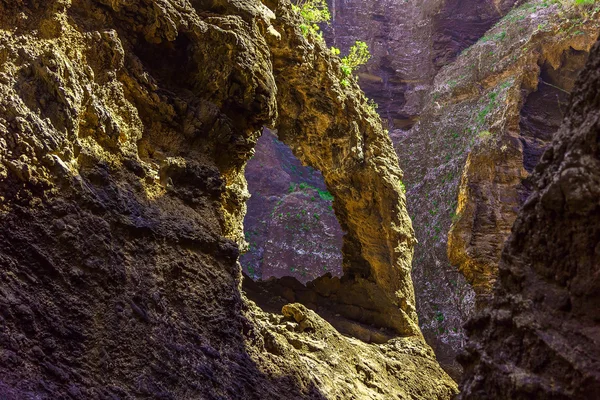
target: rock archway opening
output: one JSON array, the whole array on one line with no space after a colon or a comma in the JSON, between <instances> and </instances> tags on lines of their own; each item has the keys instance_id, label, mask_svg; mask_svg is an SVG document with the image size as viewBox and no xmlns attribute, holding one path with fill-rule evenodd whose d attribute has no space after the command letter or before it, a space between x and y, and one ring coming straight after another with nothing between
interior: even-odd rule
<instances>
[{"instance_id":1,"label":"rock archway opening","mask_svg":"<svg viewBox=\"0 0 600 400\"><path fill-rule=\"evenodd\" d=\"M341 278L328 273L304 284L288 274L300 272L300 278L309 279L308 272L302 277L302 271L289 271L297 266L287 264L286 276L267 281L244 280L247 296L266 308L253 293L266 293L264 299L301 303L316 311L339 330L364 340L380 342L396 336L423 339L418 325L410 270L415 239L411 221L407 213L401 171L389 136L383 128L380 118L354 80L342 84L340 69L339 62L326 46L316 42L307 47L297 46L298 41L306 41L299 30L280 27L277 34L267 37L277 91L276 100L277 111L267 126L276 131L279 140L289 146L293 153L303 164L321 172L327 189L324 194L333 198L332 209L343 232L341 247ZM299 183L286 189L310 198L319 193L319 189L304 192ZM301 230L303 217L317 218L298 209ZM268 275L262 270L260 276Z\"/></svg>"},{"instance_id":2,"label":"rock archway opening","mask_svg":"<svg viewBox=\"0 0 600 400\"><path fill-rule=\"evenodd\" d=\"M240 259L243 271L248 278L258 281L290 277L304 284L322 276L342 277L342 240L343 232L333 210L333 196L327 189L321 173L313 168L303 165L293 154L290 148L278 139L276 133L266 129L258 141L255 154L246 166L245 174L251 196L247 203L247 211L244 221L245 240L249 244Z\"/></svg>"},{"instance_id":3,"label":"rock archway opening","mask_svg":"<svg viewBox=\"0 0 600 400\"><path fill-rule=\"evenodd\" d=\"M343 228L344 220L338 220L340 211L344 212L343 205L335 202L335 197L329 190L322 173L318 170L302 163L287 144L280 140L277 132L265 128L255 148L255 153L246 165L245 174L250 194L244 224L244 233L247 246L240 258L244 277L243 286L246 295L266 311L277 313L288 303L298 302L313 310L344 334L369 342L381 343L405 334L406 327L394 317L399 311L386 292L375 281L367 264L358 262L355 253L362 254L362 243Z\"/></svg>"}]
</instances>

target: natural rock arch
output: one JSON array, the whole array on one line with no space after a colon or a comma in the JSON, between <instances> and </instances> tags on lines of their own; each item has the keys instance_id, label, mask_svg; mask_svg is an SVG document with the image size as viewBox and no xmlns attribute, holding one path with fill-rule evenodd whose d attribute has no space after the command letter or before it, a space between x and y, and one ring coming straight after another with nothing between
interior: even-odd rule
<instances>
[{"instance_id":1,"label":"natural rock arch","mask_svg":"<svg viewBox=\"0 0 600 400\"><path fill-rule=\"evenodd\" d=\"M345 338L314 313L298 305L288 306L297 322L313 321L308 331L285 316L263 313L243 297L238 259L246 194L243 169L263 125L273 125L287 85L274 79L275 72L285 79L284 40L318 68L336 67L326 49L307 40L290 23L288 0L270 4L277 16L259 1L217 0L174 1L60 0L0 3L0 311L2 357L0 394L13 398L42 397L119 398L135 396L181 398L334 398L356 393L363 397L450 398L457 387L439 366L417 329L408 269L413 238L398 189L400 173L380 126L366 124L374 115L355 87L335 93L349 96L341 103L364 131L358 153L381 177L371 177L374 187L393 194L390 213L378 212L369 222L397 224L375 238L387 240L378 247L360 232L357 222L348 218L349 231L360 238L361 253L349 251L360 263L348 262L346 280L337 281L336 304L362 321L389 318L378 325L397 323L397 331L408 336L380 346ZM352 182L348 167L358 163L336 158L345 172L328 177L330 186ZM335 194L347 204L338 213L351 215L352 193L341 186ZM311 348L310 370L303 353L305 342ZM319 70L335 87L337 74ZM363 198L380 208L389 206L367 195ZM387 270L377 261L391 259ZM389 167L379 159L392 155ZM365 308L352 304L362 297Z\"/></svg>"},{"instance_id":2,"label":"natural rock arch","mask_svg":"<svg viewBox=\"0 0 600 400\"><path fill-rule=\"evenodd\" d=\"M272 127L277 130L279 139L288 144L296 156L304 163L322 172L326 185L335 198L334 210L345 234L342 252L344 276L339 283L325 278L317 279L313 287L316 293L329 298L336 310L354 319L381 327L393 328L400 335L419 335L410 272L413 248L415 241L411 222L406 211L406 202L401 185L402 174L390 139L382 127L379 117L354 83L349 90L342 87L338 63L328 54L329 50L318 41L298 42L305 39L298 32L299 21L290 21L294 16L276 11L277 17L272 23L280 36L271 36L268 41L273 57L273 72L277 88L276 96L278 116ZM270 3L271 9L280 10L274 1Z\"/></svg>"}]
</instances>

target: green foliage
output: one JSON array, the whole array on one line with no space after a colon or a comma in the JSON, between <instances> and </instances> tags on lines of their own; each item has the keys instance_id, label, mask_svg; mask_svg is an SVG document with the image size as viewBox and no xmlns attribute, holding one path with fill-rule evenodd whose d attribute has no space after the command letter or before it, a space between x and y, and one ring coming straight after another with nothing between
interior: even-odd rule
<instances>
[{"instance_id":1,"label":"green foliage","mask_svg":"<svg viewBox=\"0 0 600 400\"><path fill-rule=\"evenodd\" d=\"M440 323L444 321L445 318L443 313L439 311L436 311L435 316L436 321Z\"/></svg>"},{"instance_id":2,"label":"green foliage","mask_svg":"<svg viewBox=\"0 0 600 400\"><path fill-rule=\"evenodd\" d=\"M321 199L327 201L333 201L334 199L333 195L329 192L325 190L325 191L318 189L317 190Z\"/></svg>"},{"instance_id":3,"label":"green foliage","mask_svg":"<svg viewBox=\"0 0 600 400\"><path fill-rule=\"evenodd\" d=\"M373 99L369 99L368 102L369 107L370 107L375 111L377 110L379 106L378 105Z\"/></svg>"},{"instance_id":4,"label":"green foliage","mask_svg":"<svg viewBox=\"0 0 600 400\"><path fill-rule=\"evenodd\" d=\"M598 0L575 0L574 3L578 6L585 6L597 4Z\"/></svg>"},{"instance_id":5,"label":"green foliage","mask_svg":"<svg viewBox=\"0 0 600 400\"><path fill-rule=\"evenodd\" d=\"M368 46L365 42L361 41L356 41L354 45L350 49L349 54L341 59L342 67L342 71L345 76L349 76L362 65L366 64L371 57Z\"/></svg>"},{"instance_id":6,"label":"green foliage","mask_svg":"<svg viewBox=\"0 0 600 400\"><path fill-rule=\"evenodd\" d=\"M486 131L483 131L479 132L477 136L482 139L486 139L488 138L492 135L490 131L484 130Z\"/></svg>"},{"instance_id":7,"label":"green foliage","mask_svg":"<svg viewBox=\"0 0 600 400\"><path fill-rule=\"evenodd\" d=\"M483 126L485 122L487 115L496 107L497 103L497 97L498 93L493 92L488 95L490 101L477 115L477 121L479 126Z\"/></svg>"},{"instance_id":8,"label":"green foliage","mask_svg":"<svg viewBox=\"0 0 600 400\"><path fill-rule=\"evenodd\" d=\"M306 182L303 182L297 185L291 182L288 189L288 193L296 192L294 191L299 190L311 189L317 191L321 199L327 201L333 201L334 199L332 194L326 190L322 190L314 187ZM311 200L314 201L314 197L311 197ZM303 209L303 214L307 213Z\"/></svg>"},{"instance_id":9,"label":"green foliage","mask_svg":"<svg viewBox=\"0 0 600 400\"><path fill-rule=\"evenodd\" d=\"M295 4L292 5L292 9L300 14L304 21L304 22L300 27L304 36L313 36L322 39L322 32L320 32L319 23L328 22L331 18L326 0L297 0Z\"/></svg>"}]
</instances>

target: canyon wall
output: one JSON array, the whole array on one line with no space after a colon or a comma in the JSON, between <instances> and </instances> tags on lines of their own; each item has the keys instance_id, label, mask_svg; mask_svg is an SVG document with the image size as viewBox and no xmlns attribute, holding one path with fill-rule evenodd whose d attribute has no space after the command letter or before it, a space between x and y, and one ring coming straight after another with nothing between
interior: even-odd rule
<instances>
[{"instance_id":1,"label":"canyon wall","mask_svg":"<svg viewBox=\"0 0 600 400\"><path fill-rule=\"evenodd\" d=\"M328 273L338 277L342 275L342 240L343 232L335 216L332 203L334 198L327 189L320 171L302 165L289 148L270 131L266 130L258 140L255 154L246 164L245 174L251 196L247 203L248 209L244 222L245 238L248 243L247 251L241 256L242 267L249 278L266 280L272 278L293 277L302 283L306 283Z\"/></svg>"},{"instance_id":2,"label":"canyon wall","mask_svg":"<svg viewBox=\"0 0 600 400\"><path fill-rule=\"evenodd\" d=\"M176 0L140 1L101 0L0 1L0 396L8 399L107 398L222 399L359 398L450 399L457 387L439 366L418 329L410 270L414 237L401 186L402 173L379 119L355 84L342 88L339 63L321 43L303 36L288 1ZM345 233L342 248L344 278L330 278L339 291L327 288L328 301L347 319L379 324L395 331L395 338L379 346L341 335L316 313L298 304L288 304L274 315L261 310L242 296L239 246L245 244L242 221L248 196L243 169L264 126L272 126L302 161L322 171L328 192L334 197L333 210Z\"/></svg>"},{"instance_id":3,"label":"canyon wall","mask_svg":"<svg viewBox=\"0 0 600 400\"><path fill-rule=\"evenodd\" d=\"M528 176L543 150L560 124L574 82L600 29L598 10L588 7L568 7L534 0L514 9L473 45L437 74L426 106L414 128L400 137L395 146L404 169L409 208L419 244L416 248L413 272L421 327L442 362L453 360L465 342L462 326L478 303L484 304L496 279L500 252L521 206L531 190Z\"/></svg>"},{"instance_id":4,"label":"canyon wall","mask_svg":"<svg viewBox=\"0 0 600 400\"><path fill-rule=\"evenodd\" d=\"M461 399L497 398L524 399L600 399L600 332L598 322L600 318L600 202L600 42L591 51L589 60L574 89L564 123L545 152L531 179L533 193L523 206L503 251L499 266L499 281L487 308L468 323L469 344L460 360L465 367L465 378L462 384Z\"/></svg>"},{"instance_id":5,"label":"canyon wall","mask_svg":"<svg viewBox=\"0 0 600 400\"><path fill-rule=\"evenodd\" d=\"M475 42L514 5L516 1L446 1L434 0L420 1L378 0L367 2L356 0L331 0L329 6L332 17L330 23L322 26L327 45L339 47L344 55L356 40L364 40L368 45L373 58L357 72L359 85L378 106L377 111L387 124L393 141L404 140L407 132L418 120L427 103L435 75L441 67L452 62L460 52ZM246 171L250 192L249 211L245 221L246 233L250 246L241 259L245 274L256 279L290 276L305 284L324 274L340 275L340 244L343 233L332 218L332 205L320 195L325 186L312 169L301 166L289 150L266 134L258 141L255 157L249 161ZM463 343L462 324L470 314L474 294L469 284L447 261L432 265L426 255L435 250L428 246L426 229L417 226L417 238L423 237L423 244L416 247L416 258L413 263L418 313L428 341L435 347L449 371L458 379L460 367L453 359ZM287 279L282 286L270 284L270 291L279 291L288 300L296 299L293 294L307 291ZM415 156L427 157L422 153L410 156L397 147L401 160L411 160L403 164L405 169L412 169L412 160ZM409 210L420 208L425 200L421 197L408 197ZM312 294L300 296L314 308L323 301L315 301ZM331 286L327 277L315 285ZM439 231L438 236L445 236L447 232Z\"/></svg>"},{"instance_id":6,"label":"canyon wall","mask_svg":"<svg viewBox=\"0 0 600 400\"><path fill-rule=\"evenodd\" d=\"M519 1L511 0L492 1L458 0L377 0L366 2L359 0L328 0L332 17L330 25L323 27L328 45L339 47L344 55L357 40L366 41L373 58L359 70L360 84L366 95L378 104L378 112L388 124L390 130L410 128L419 118L435 76L440 68L452 62L460 52L475 42Z\"/></svg>"}]
</instances>

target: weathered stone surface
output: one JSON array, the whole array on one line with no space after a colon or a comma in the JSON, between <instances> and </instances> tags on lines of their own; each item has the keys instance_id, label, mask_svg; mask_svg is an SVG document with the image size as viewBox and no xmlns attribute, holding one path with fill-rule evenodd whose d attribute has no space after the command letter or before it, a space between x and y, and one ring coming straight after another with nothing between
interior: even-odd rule
<instances>
[{"instance_id":1,"label":"weathered stone surface","mask_svg":"<svg viewBox=\"0 0 600 400\"><path fill-rule=\"evenodd\" d=\"M309 167L305 167L293 156L292 151L267 129L257 142L255 154L247 163L245 173L251 197L247 202L248 210L244 220L245 239L249 244L248 250L240 259L244 272L253 279L280 278L286 276L291 276L304 283L315 279L327 273L337 276L342 276L342 239L343 233L333 211L331 194L328 192L320 172Z\"/></svg>"},{"instance_id":2,"label":"weathered stone surface","mask_svg":"<svg viewBox=\"0 0 600 400\"><path fill-rule=\"evenodd\" d=\"M410 271L414 239L411 223L405 211L405 198L401 186L402 171L398 167L391 142L381 125L379 117L363 96L348 95L359 90L353 81L350 90L344 89L339 82L342 77L337 58L331 58L329 49L319 42L313 48L296 45L297 33L289 30L294 24L288 24L280 30L282 40L270 40L278 94L279 116L275 126L279 137L303 163L321 171L328 189L335 198L333 208L345 234L342 249L344 278L341 285L362 286L366 292L381 292L380 300L371 303L371 308L396 312L386 316L398 334L419 335ZM361 303L365 299L354 299Z\"/></svg>"},{"instance_id":3,"label":"weathered stone surface","mask_svg":"<svg viewBox=\"0 0 600 400\"><path fill-rule=\"evenodd\" d=\"M505 14L514 2L510 1L450 1L376 0L367 2L360 0L329 0L329 6L332 17L330 24L322 26L327 45L340 47L344 55L356 40L367 41L373 58L358 71L360 87L379 105L377 111L391 130L391 136L394 141L402 136L403 130L411 127L418 119L432 86L434 77L440 67L452 61L460 52L481 37L483 33ZM315 227L308 232L292 230L304 222L287 218L283 220L272 214L277 203L288 197L288 187L282 181L292 183L307 182L316 187L320 187L320 182L313 182L312 171L302 169L288 151L264 139L257 144L257 155L249 162L246 172L252 196L245 224L252 247L242 258L246 273L254 277L266 279L271 275L280 276L286 274L305 283L330 270L336 276L335 266L327 264L327 271L323 269L321 258L333 262L339 258L339 249L329 245L331 241L326 232ZM460 367L453 360L456 351L444 352L443 347L449 345L438 340L439 331L444 325L440 319L455 320L451 325L457 331L466 319L469 301L462 301L462 294L473 295L468 285L452 266L437 265L431 276L418 273L412 276L417 279L417 313L429 316L424 320L430 342L442 356L442 360L451 372ZM312 261L303 256L305 242L312 243L317 235L324 237L330 250L319 248L318 253L324 256ZM326 203L315 204L295 195L294 204L302 210L317 207L317 214L328 215L330 205ZM421 255L432 251L426 244L418 247ZM452 299L452 305L439 305L439 298ZM276 269L277 273L262 274L262 270ZM451 296L447 294L449 286L456 287ZM268 252L274 256L266 260L264 255ZM415 156L429 157L425 154L419 153ZM295 252L292 259L286 253ZM282 231L281 225L289 227Z\"/></svg>"},{"instance_id":4,"label":"weathered stone surface","mask_svg":"<svg viewBox=\"0 0 600 400\"><path fill-rule=\"evenodd\" d=\"M576 54L585 54L594 41L600 29L597 12L590 9L559 9L560 5L534 1L525 4L511 12L473 46L463 52L454 63L442 69L435 79L434 87L420 121L414 128L399 139L396 148L405 173L409 211L413 220L419 244L416 248L413 272L421 328L440 358L452 360L464 342L462 326L474 308L473 286L480 300L484 302L495 280L500 252L521 205L528 192L528 171L556 128L566 107L564 91L569 91L584 58ZM469 282L460 277L453 265L457 265Z\"/></svg>"},{"instance_id":5,"label":"weathered stone surface","mask_svg":"<svg viewBox=\"0 0 600 400\"><path fill-rule=\"evenodd\" d=\"M440 67L452 61L459 52L473 43L507 11L512 2L476 1L446 2L438 0L375 0L366 2L361 0L329 0L329 6L332 17L330 23L322 26L327 45L341 48L344 55L357 40L367 41L372 59L358 71L360 88L378 104L378 113L392 131L392 138L398 137L395 128L408 129L415 123L425 104L424 100L432 87L433 79ZM312 171L304 169L286 149L264 139L258 142L255 157L249 161L246 172L252 197L249 202L245 225L247 234L253 244L242 260L245 272L251 276L267 279L261 272L263 268L270 268L270 263L263 258L267 248L285 248L296 251L294 258L302 258L303 248L290 237L292 229L272 240L265 238L271 235L269 227L282 221L270 215L277 202L285 198L290 184L308 183L316 187L325 189L324 184L314 179ZM298 263L286 257L276 257L277 271L287 270L289 275L303 281L313 279L323 273L323 263L318 260L314 264ZM328 249L319 249L320 258L329 260L327 270L336 274L335 260L339 258L339 250L330 246L334 240L327 239ZM330 204L320 201L321 209L316 212L327 216ZM328 234L323 230L316 227L309 230L314 236ZM315 204L301 201L298 205L301 209L314 208ZM304 239L311 239L303 231L295 232ZM294 220L284 223L289 226L298 224ZM430 301L424 296L421 301Z\"/></svg>"},{"instance_id":6,"label":"weathered stone surface","mask_svg":"<svg viewBox=\"0 0 600 400\"><path fill-rule=\"evenodd\" d=\"M287 1L260 1L210 0L180 1L58 0L0 3L0 394L5 398L123 398L207 399L374 398L450 398L457 387L439 367L418 329L409 272L413 238L400 187L401 175L390 142L356 85L344 90L339 84L339 68L323 46L303 37ZM335 212L349 234L344 243L344 271L352 285L365 286L386 300L378 311L391 308L403 338L379 347L344 338L317 316L294 306L310 316L300 331L293 330L295 321L259 312L240 293L241 270L237 261L247 194L243 168L264 125L274 125L304 159L323 170L328 187L336 197Z\"/></svg>"},{"instance_id":7,"label":"weathered stone surface","mask_svg":"<svg viewBox=\"0 0 600 400\"><path fill-rule=\"evenodd\" d=\"M328 0L332 17L330 25L324 28L327 44L339 47L344 54L357 40L365 41L369 46L372 58L359 72L361 89L379 105L378 112L391 129L408 129L417 121L422 110L436 74L440 68L452 62L460 52L475 42L518 2L511 0L496 1L490 0L375 0L366 2L361 0Z\"/></svg>"},{"instance_id":8,"label":"weathered stone surface","mask_svg":"<svg viewBox=\"0 0 600 400\"><path fill-rule=\"evenodd\" d=\"M600 250L600 150L600 42L591 51L589 60L576 85L564 123L538 165L532 178L534 190L521 211L503 251L499 267L499 282L489 306L468 323L469 345L461 361L466 368L460 399L496 398L501 399L598 399L600 395L600 307Z\"/></svg>"}]
</instances>

